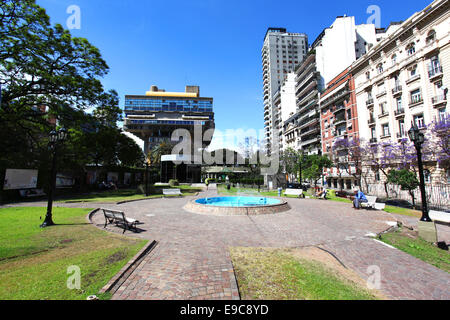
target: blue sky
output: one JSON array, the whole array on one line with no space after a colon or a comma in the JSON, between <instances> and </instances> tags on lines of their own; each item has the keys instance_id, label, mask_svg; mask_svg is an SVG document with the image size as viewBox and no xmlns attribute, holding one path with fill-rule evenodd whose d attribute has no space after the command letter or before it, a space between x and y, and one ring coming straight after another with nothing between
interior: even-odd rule
<instances>
[{"instance_id":1,"label":"blue sky","mask_svg":"<svg viewBox=\"0 0 450 320\"><path fill-rule=\"evenodd\" d=\"M81 30L72 30L73 35L86 38L100 49L111 70L103 82L107 89L116 89L120 95L122 108L125 94L143 94L154 84L169 91L183 91L186 84L200 85L201 95L215 98L216 127L221 130L242 128L259 130L263 128L263 118L261 49L265 32L269 26L286 28L291 32L307 33L311 44L323 29L331 25L337 16L346 14L356 16L356 23L365 23L370 15L365 12L370 5L378 5L381 9L382 26L388 25L390 21L404 20L414 13L426 7L432 0L388 1L384 0L318 1L285 1L267 0L259 1L237 0L186 0L182 1L124 0L38 0L37 3L44 7L54 23L65 24L69 15L65 12L70 5L78 5L81 10Z\"/></svg>"}]
</instances>

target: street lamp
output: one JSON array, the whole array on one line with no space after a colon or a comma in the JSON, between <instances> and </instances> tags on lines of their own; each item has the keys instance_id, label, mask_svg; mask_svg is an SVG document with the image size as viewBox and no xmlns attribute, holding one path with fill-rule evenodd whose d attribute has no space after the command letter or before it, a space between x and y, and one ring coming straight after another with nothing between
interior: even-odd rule
<instances>
[{"instance_id":1,"label":"street lamp","mask_svg":"<svg viewBox=\"0 0 450 320\"><path fill-rule=\"evenodd\" d=\"M409 138L414 143L417 153L418 165L419 169L420 187L422 203L422 216L420 220L426 222L432 222L428 214L428 209L426 197L425 184L423 165L422 158L422 146L425 140L424 135L419 129L416 124L413 124L411 128L408 132Z\"/></svg>"},{"instance_id":2,"label":"street lamp","mask_svg":"<svg viewBox=\"0 0 450 320\"><path fill-rule=\"evenodd\" d=\"M52 130L49 134L49 148L52 154L52 164L50 172L49 186L47 211L46 216L44 221L40 227L42 228L54 225L52 218L52 212L53 198L56 186L57 166L57 153L59 145L63 143L68 137L68 131L64 128L57 130Z\"/></svg>"},{"instance_id":3,"label":"street lamp","mask_svg":"<svg viewBox=\"0 0 450 320\"><path fill-rule=\"evenodd\" d=\"M146 179L145 183L146 187L145 191L146 189L146 197L150 196L149 195L148 181L149 179L149 168L151 164L151 161L149 157L147 157L145 162L146 170L146 176L145 181Z\"/></svg>"}]
</instances>

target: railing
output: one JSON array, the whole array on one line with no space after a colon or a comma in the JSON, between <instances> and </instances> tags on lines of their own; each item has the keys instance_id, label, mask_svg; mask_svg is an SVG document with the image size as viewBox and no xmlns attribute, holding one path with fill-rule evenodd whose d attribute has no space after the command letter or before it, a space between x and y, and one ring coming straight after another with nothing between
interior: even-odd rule
<instances>
[{"instance_id":1,"label":"railing","mask_svg":"<svg viewBox=\"0 0 450 320\"><path fill-rule=\"evenodd\" d=\"M401 93L402 91L402 87L401 85L397 85L392 91L393 94Z\"/></svg>"},{"instance_id":2,"label":"railing","mask_svg":"<svg viewBox=\"0 0 450 320\"><path fill-rule=\"evenodd\" d=\"M370 118L368 121L369 126L370 125L375 123L376 122L374 118Z\"/></svg>"},{"instance_id":3,"label":"railing","mask_svg":"<svg viewBox=\"0 0 450 320\"><path fill-rule=\"evenodd\" d=\"M384 112L382 113L377 117L381 118L385 117L389 115L389 112Z\"/></svg>"},{"instance_id":4,"label":"railing","mask_svg":"<svg viewBox=\"0 0 450 320\"><path fill-rule=\"evenodd\" d=\"M415 95L417 96L413 96L412 95L411 100L409 104L410 106L419 104L423 102L423 100L422 95Z\"/></svg>"},{"instance_id":5,"label":"railing","mask_svg":"<svg viewBox=\"0 0 450 320\"><path fill-rule=\"evenodd\" d=\"M434 105L438 104L442 102L445 102L447 100L445 95L443 94L441 95L437 95L439 96L432 97L432 104Z\"/></svg>"},{"instance_id":6,"label":"railing","mask_svg":"<svg viewBox=\"0 0 450 320\"><path fill-rule=\"evenodd\" d=\"M371 138L369 142L372 144L374 144L378 142L378 139L376 138Z\"/></svg>"},{"instance_id":7,"label":"railing","mask_svg":"<svg viewBox=\"0 0 450 320\"><path fill-rule=\"evenodd\" d=\"M404 108L398 108L395 112L395 116L399 116L405 114L405 112Z\"/></svg>"},{"instance_id":8,"label":"railing","mask_svg":"<svg viewBox=\"0 0 450 320\"><path fill-rule=\"evenodd\" d=\"M443 68L440 66L434 66L436 67L432 67L428 72L429 78L431 78L435 76L440 75L443 73Z\"/></svg>"},{"instance_id":9,"label":"railing","mask_svg":"<svg viewBox=\"0 0 450 320\"><path fill-rule=\"evenodd\" d=\"M369 98L366 102L366 106L369 106L374 104L374 99L373 98Z\"/></svg>"}]
</instances>

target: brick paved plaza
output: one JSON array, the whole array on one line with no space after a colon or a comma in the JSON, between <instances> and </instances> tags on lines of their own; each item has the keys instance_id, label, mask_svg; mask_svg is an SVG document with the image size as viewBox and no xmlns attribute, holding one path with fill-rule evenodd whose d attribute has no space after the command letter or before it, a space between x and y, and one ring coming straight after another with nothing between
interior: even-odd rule
<instances>
[{"instance_id":1,"label":"brick paved plaza","mask_svg":"<svg viewBox=\"0 0 450 320\"><path fill-rule=\"evenodd\" d=\"M109 204L57 204L74 207L102 207L120 210L144 223L140 225L141 232L136 234L126 231L125 235L158 241L158 245L141 263L114 295L112 299L239 299L239 294L229 253L229 247L235 246L254 247L296 247L319 246L333 253L349 268L355 271L364 279L368 278L367 270L369 266L378 265L381 271L381 291L391 299L450 299L450 274L400 251L381 244L368 237L368 233L377 233L387 230L392 222L401 221L409 226L417 225L417 219L376 211L354 211L349 204L327 201L303 199L288 199L293 210L273 215L249 216L213 216L196 214L185 211L182 207L194 197L146 200L119 205ZM450 226L438 226L439 239L450 243ZM103 214L99 212L93 216L93 223L101 229L104 224ZM201 193L198 197L217 195L215 190ZM108 230L122 234L122 230L108 225Z\"/></svg>"}]
</instances>

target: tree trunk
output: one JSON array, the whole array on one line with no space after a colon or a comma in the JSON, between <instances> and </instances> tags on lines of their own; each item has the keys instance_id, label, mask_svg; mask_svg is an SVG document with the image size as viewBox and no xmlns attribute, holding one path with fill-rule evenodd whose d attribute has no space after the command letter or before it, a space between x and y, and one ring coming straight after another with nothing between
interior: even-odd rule
<instances>
[{"instance_id":1,"label":"tree trunk","mask_svg":"<svg viewBox=\"0 0 450 320\"><path fill-rule=\"evenodd\" d=\"M411 189L409 192L412 198L413 206L414 209L416 209L415 198L414 193Z\"/></svg>"}]
</instances>

